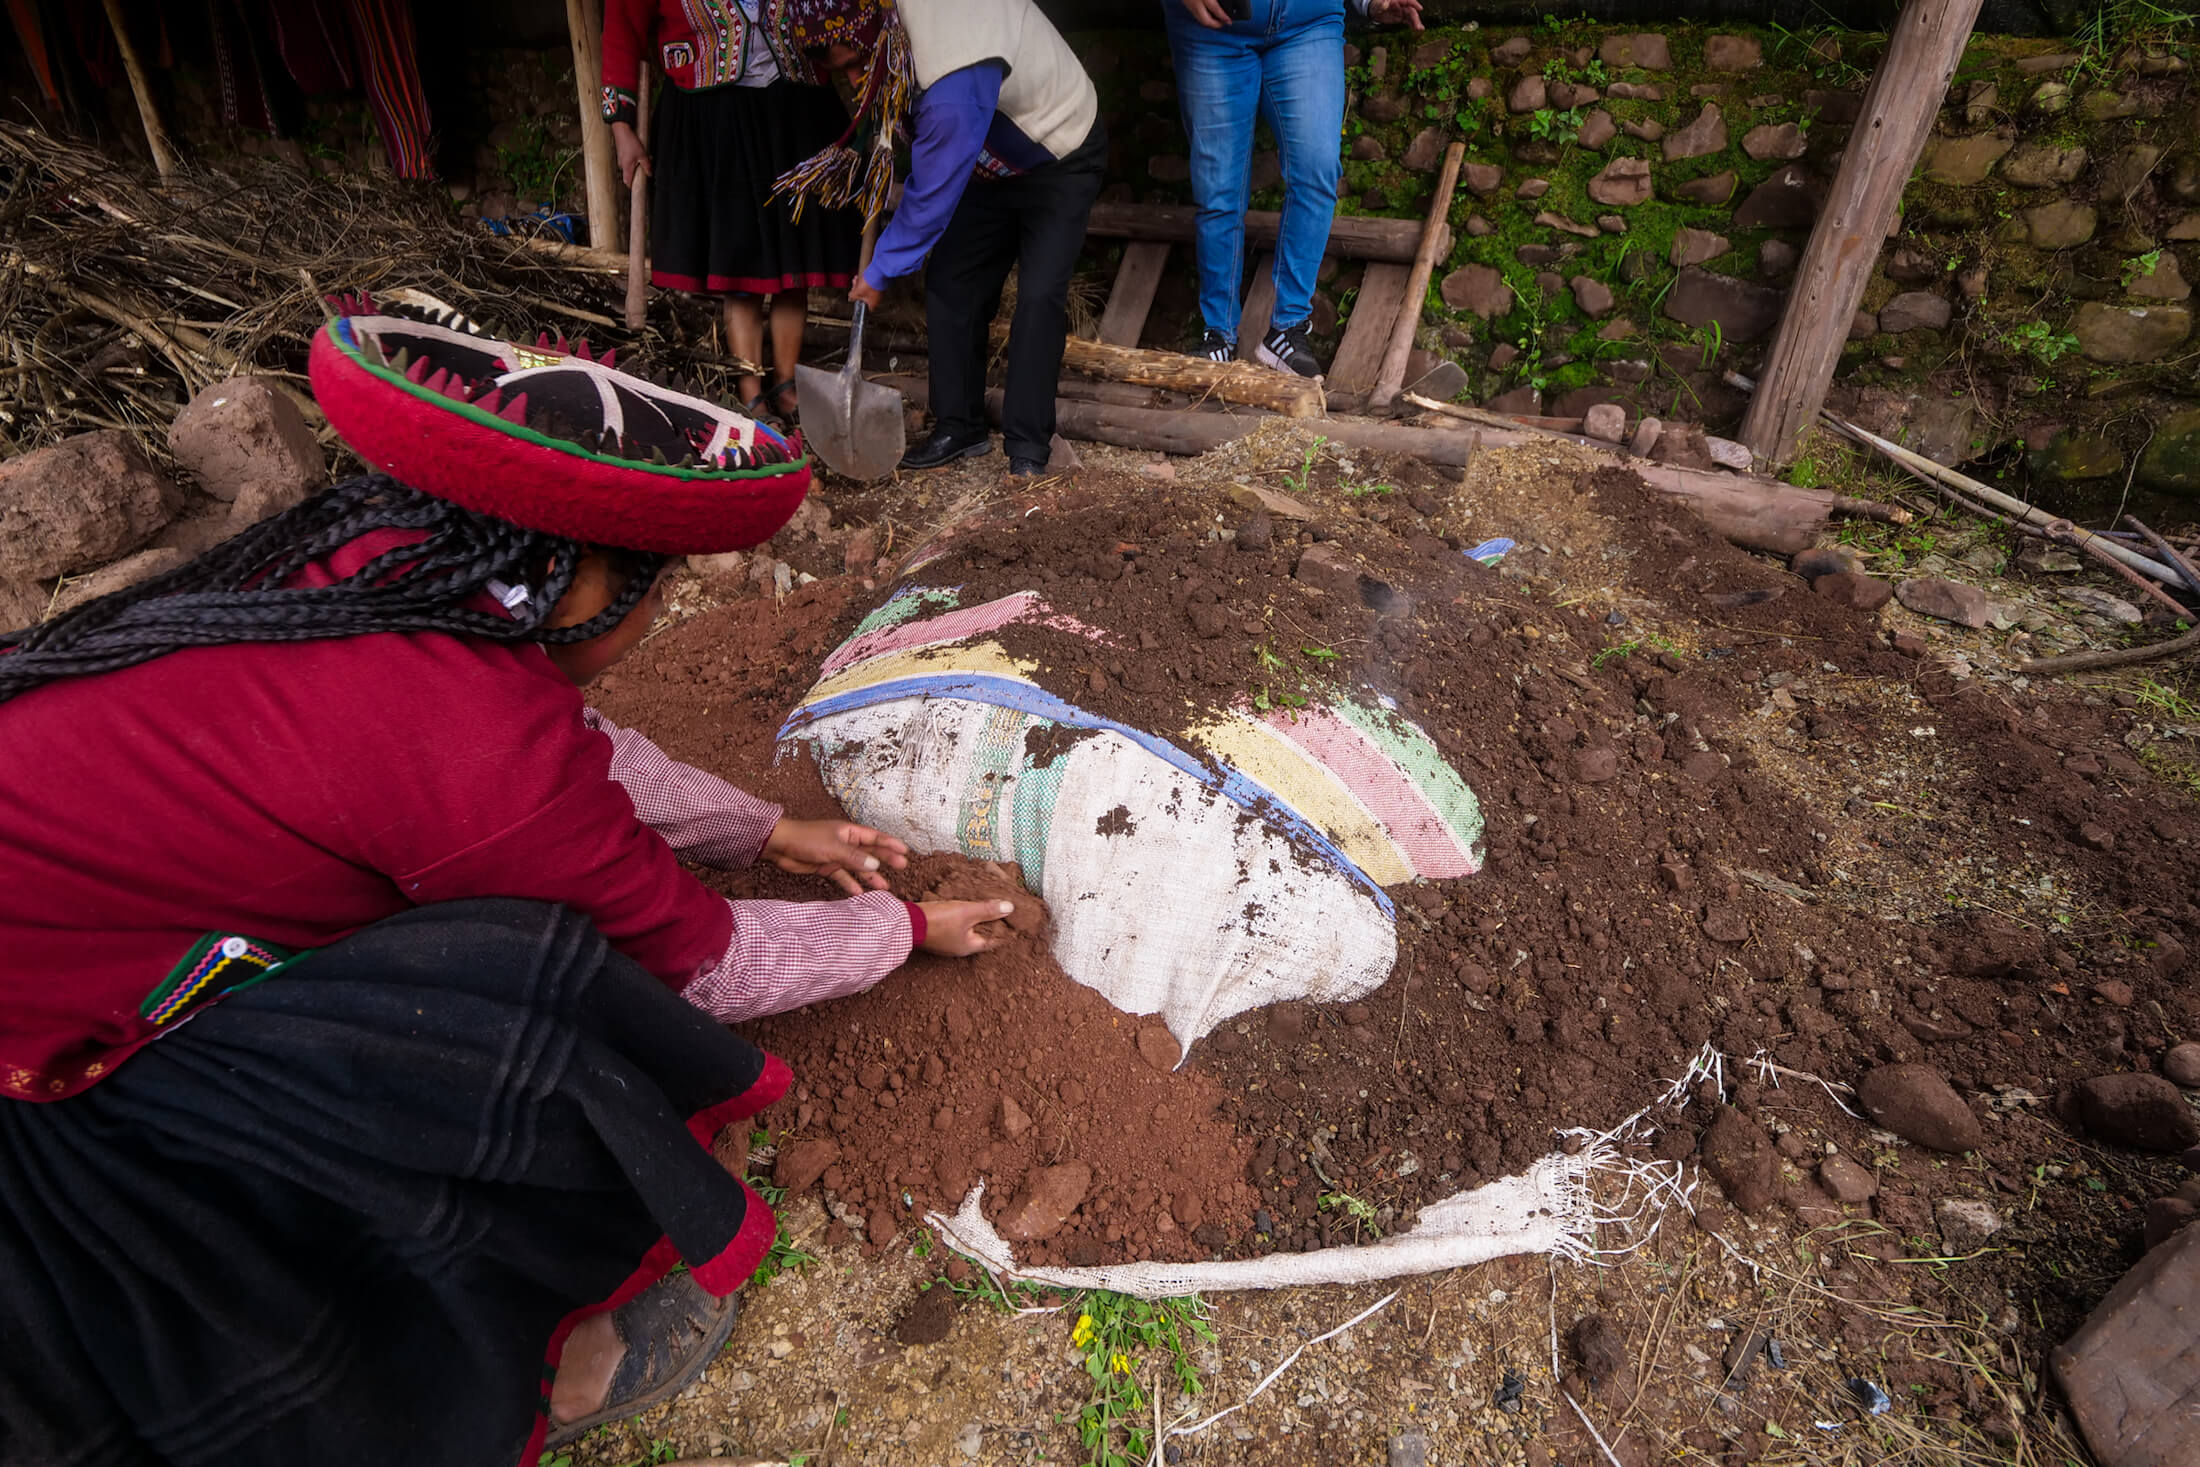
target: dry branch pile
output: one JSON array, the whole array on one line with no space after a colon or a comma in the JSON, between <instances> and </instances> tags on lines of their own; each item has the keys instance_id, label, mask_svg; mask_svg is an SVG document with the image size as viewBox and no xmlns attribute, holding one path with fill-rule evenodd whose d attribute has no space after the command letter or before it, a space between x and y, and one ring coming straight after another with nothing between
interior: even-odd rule
<instances>
[{"instance_id":1,"label":"dry branch pile","mask_svg":"<svg viewBox=\"0 0 2200 1467\"><path fill-rule=\"evenodd\" d=\"M318 428L302 375L312 335L324 314L317 292L422 290L456 306L493 331L582 334L642 355L651 369L693 374L705 389L731 396L731 363L718 356L707 314L685 319L672 296L653 299L650 324L637 336L617 324L624 283L608 274L569 268L519 241L492 236L457 219L442 194L403 184L310 176L268 159L188 168L166 183L86 146L36 129L0 123L0 458L96 428L124 428L164 455L167 423L205 385L242 372L268 377L296 397Z\"/></svg>"}]
</instances>

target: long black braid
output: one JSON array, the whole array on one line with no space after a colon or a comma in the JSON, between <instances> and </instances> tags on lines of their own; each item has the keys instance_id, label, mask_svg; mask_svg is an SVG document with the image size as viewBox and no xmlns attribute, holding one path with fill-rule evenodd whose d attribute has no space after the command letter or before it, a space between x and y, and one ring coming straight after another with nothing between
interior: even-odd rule
<instances>
[{"instance_id":1,"label":"long black braid","mask_svg":"<svg viewBox=\"0 0 2200 1467\"><path fill-rule=\"evenodd\" d=\"M586 546L572 539L529 531L371 474L343 482L225 541L183 566L78 607L48 622L0 637L0 704L54 680L119 670L179 649L249 642L287 642L397 631L462 633L501 642L574 643L614 628L653 586L665 558L640 552L606 551L625 582L611 604L590 620L558 629L544 625L573 580ZM295 588L283 584L300 570L368 533L386 528L422 532L425 538L383 554L327 587ZM504 616L468 605L494 582L527 590Z\"/></svg>"}]
</instances>

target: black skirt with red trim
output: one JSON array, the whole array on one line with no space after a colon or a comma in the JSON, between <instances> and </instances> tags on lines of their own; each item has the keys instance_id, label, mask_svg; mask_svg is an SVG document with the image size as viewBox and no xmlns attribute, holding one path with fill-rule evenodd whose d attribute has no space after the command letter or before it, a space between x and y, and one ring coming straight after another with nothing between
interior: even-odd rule
<instances>
[{"instance_id":1,"label":"black skirt with red trim","mask_svg":"<svg viewBox=\"0 0 2200 1467\"><path fill-rule=\"evenodd\" d=\"M788 200L769 198L775 178L841 137L848 124L844 106L831 88L796 84L783 78L763 87L725 86L693 92L667 86L652 129L652 280L659 287L726 294L762 295L810 286L846 287L857 266L861 220L855 210L806 206L798 223Z\"/></svg>"},{"instance_id":2,"label":"black skirt with red trim","mask_svg":"<svg viewBox=\"0 0 2200 1467\"><path fill-rule=\"evenodd\" d=\"M722 1295L747 1280L775 1236L771 1210L711 1156L718 1128L756 1113L786 1090L788 1071L667 990L566 909L492 899L429 907L377 924L189 1017L84 1094L53 1103L0 1101L0 1464L222 1464L226 1467L536 1464L548 1384L567 1333L582 1318L628 1299L684 1261L703 1288Z\"/></svg>"}]
</instances>

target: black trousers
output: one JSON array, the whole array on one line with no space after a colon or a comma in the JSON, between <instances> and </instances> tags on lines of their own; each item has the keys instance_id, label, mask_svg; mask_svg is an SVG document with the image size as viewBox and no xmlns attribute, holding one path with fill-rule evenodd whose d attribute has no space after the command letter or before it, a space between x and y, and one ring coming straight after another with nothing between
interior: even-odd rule
<instances>
[{"instance_id":1,"label":"black trousers","mask_svg":"<svg viewBox=\"0 0 2200 1467\"><path fill-rule=\"evenodd\" d=\"M1084 241L1090 208L1101 188L1107 152L1105 130L1097 120L1086 140L1069 156L1014 178L972 180L929 259L926 272L931 404L937 426L962 438L985 433L984 391L990 329L1010 267L1018 271L1017 299L1008 345L1003 424L1004 449L1012 456L1046 460L1055 430L1055 394L1067 335L1067 284Z\"/></svg>"}]
</instances>

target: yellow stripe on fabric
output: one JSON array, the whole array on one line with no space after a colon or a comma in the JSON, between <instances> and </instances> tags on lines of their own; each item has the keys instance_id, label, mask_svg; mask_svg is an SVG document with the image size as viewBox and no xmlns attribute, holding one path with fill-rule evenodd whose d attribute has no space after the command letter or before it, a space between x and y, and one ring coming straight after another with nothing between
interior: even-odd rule
<instances>
[{"instance_id":1,"label":"yellow stripe on fabric","mask_svg":"<svg viewBox=\"0 0 2200 1467\"><path fill-rule=\"evenodd\" d=\"M1191 729L1186 737L1270 792L1326 835L1377 885L1390 886L1414 881L1416 873L1405 853L1363 803L1324 766L1281 735L1252 720L1233 718Z\"/></svg>"},{"instance_id":2,"label":"yellow stripe on fabric","mask_svg":"<svg viewBox=\"0 0 2200 1467\"><path fill-rule=\"evenodd\" d=\"M804 708L825 699L906 678L933 677L951 673L972 673L1031 683L1035 664L1017 660L994 642L914 648L880 655L858 663L812 686L799 706Z\"/></svg>"}]
</instances>

